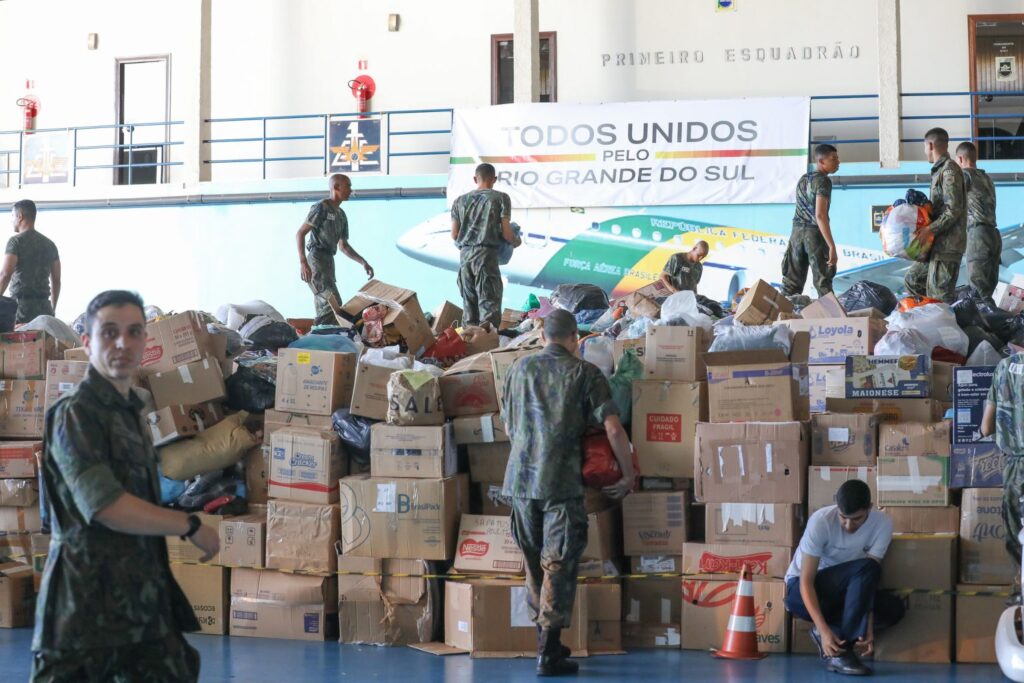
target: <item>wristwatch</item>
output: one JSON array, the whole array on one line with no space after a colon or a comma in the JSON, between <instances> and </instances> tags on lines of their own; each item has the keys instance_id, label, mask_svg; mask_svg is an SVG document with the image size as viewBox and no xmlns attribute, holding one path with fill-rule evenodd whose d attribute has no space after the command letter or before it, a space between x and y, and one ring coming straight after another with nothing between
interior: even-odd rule
<instances>
[{"instance_id":1,"label":"wristwatch","mask_svg":"<svg viewBox=\"0 0 1024 683\"><path fill-rule=\"evenodd\" d=\"M189 539L199 530L202 525L200 518L194 514L189 514L187 518L189 525L188 531L179 537L181 540L185 540Z\"/></svg>"}]
</instances>

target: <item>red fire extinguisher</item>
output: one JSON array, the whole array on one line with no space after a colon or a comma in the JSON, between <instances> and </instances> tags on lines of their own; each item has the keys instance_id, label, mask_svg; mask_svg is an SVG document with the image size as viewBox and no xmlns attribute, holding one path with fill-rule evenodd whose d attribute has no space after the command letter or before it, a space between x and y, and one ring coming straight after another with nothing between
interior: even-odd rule
<instances>
[{"instance_id":1,"label":"red fire extinguisher","mask_svg":"<svg viewBox=\"0 0 1024 683\"><path fill-rule=\"evenodd\" d=\"M26 87L27 91L26 95L16 101L16 105L22 107L24 111L24 131L28 134L35 130L38 115L40 107L40 101L33 91L34 83L31 81L26 81Z\"/></svg>"},{"instance_id":2,"label":"red fire extinguisher","mask_svg":"<svg viewBox=\"0 0 1024 683\"><path fill-rule=\"evenodd\" d=\"M353 96L356 100L356 111L360 113L365 113L369 111L369 100L374 96L376 88L375 82L371 76L363 74L348 82L351 91Z\"/></svg>"}]
</instances>

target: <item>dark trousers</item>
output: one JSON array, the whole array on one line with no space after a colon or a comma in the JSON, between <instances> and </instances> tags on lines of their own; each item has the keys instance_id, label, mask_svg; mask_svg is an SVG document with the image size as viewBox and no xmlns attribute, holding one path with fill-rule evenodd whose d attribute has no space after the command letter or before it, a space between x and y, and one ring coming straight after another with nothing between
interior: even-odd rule
<instances>
[{"instance_id":1,"label":"dark trousers","mask_svg":"<svg viewBox=\"0 0 1024 683\"><path fill-rule=\"evenodd\" d=\"M833 566L818 572L815 579L815 590L823 616L837 638L851 645L866 634L869 613L874 612L874 633L895 624L903 617L905 609L903 601L894 594L877 590L881 572L880 564L872 559L866 558ZM799 576L788 579L785 601L786 609L795 616L808 621L812 621L800 593Z\"/></svg>"}]
</instances>

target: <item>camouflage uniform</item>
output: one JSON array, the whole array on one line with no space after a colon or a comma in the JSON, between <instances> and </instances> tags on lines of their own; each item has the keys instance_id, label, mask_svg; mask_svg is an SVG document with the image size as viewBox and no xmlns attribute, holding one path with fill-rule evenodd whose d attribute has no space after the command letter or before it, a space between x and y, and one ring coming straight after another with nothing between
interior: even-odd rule
<instances>
[{"instance_id":1,"label":"camouflage uniform","mask_svg":"<svg viewBox=\"0 0 1024 683\"><path fill-rule=\"evenodd\" d=\"M95 521L98 513L126 492L152 503L159 504L156 450L140 415L142 400L133 393L127 399L92 367L81 384L47 411L44 455L41 478L51 512L52 538L37 601L32 649L35 654L33 681L197 681L199 656L184 640L182 633L200 628L190 605L171 573L163 537L121 534Z\"/></svg>"},{"instance_id":2,"label":"camouflage uniform","mask_svg":"<svg viewBox=\"0 0 1024 683\"><path fill-rule=\"evenodd\" d=\"M512 532L525 558L530 617L542 628L556 629L569 627L575 594L578 561L586 545L587 521L583 498L581 438L588 428L602 425L605 418L618 414L608 383L597 367L574 356L560 346L552 344L539 353L522 358L514 364L505 380L503 418L512 442L502 493L512 500Z\"/></svg>"},{"instance_id":3,"label":"camouflage uniform","mask_svg":"<svg viewBox=\"0 0 1024 683\"><path fill-rule=\"evenodd\" d=\"M8 240L5 253L15 255L18 260L10 285L11 295L18 303L16 325L29 322L39 315L54 315L50 299L51 292L50 279L53 263L60 259L55 243L34 229L16 234Z\"/></svg>"},{"instance_id":4,"label":"camouflage uniform","mask_svg":"<svg viewBox=\"0 0 1024 683\"><path fill-rule=\"evenodd\" d=\"M967 219L964 180L962 169L945 154L932 167L930 198L932 205L932 221L929 227L935 238L927 263L914 263L905 275L905 285L913 295L935 298L948 303L954 301L956 284L967 243Z\"/></svg>"},{"instance_id":5,"label":"camouflage uniform","mask_svg":"<svg viewBox=\"0 0 1024 683\"><path fill-rule=\"evenodd\" d=\"M967 245L966 256L969 282L983 297L990 298L998 282L999 270L1002 248L1002 238L996 226L996 202L995 189L991 180L982 169L963 169L966 191L967 223Z\"/></svg>"},{"instance_id":6,"label":"camouflage uniform","mask_svg":"<svg viewBox=\"0 0 1024 683\"><path fill-rule=\"evenodd\" d=\"M828 245L818 226L816 218L816 202L818 195L823 197L830 206L832 184L827 174L814 170L801 178L796 189L796 204L791 235L782 265L782 293L787 296L803 294L809 266L812 272L814 286L819 296L832 292L832 282L835 275L835 266L828 264Z\"/></svg>"},{"instance_id":7,"label":"camouflage uniform","mask_svg":"<svg viewBox=\"0 0 1024 683\"><path fill-rule=\"evenodd\" d=\"M663 272L669 276L669 281L677 291L691 291L695 293L702 276L702 264L698 262L694 263L688 257L688 253L676 253L671 256L663 268Z\"/></svg>"},{"instance_id":8,"label":"camouflage uniform","mask_svg":"<svg viewBox=\"0 0 1024 683\"><path fill-rule=\"evenodd\" d=\"M305 222L314 228L310 231L307 246L307 259L312 272L310 284L313 291L316 310L315 325L332 325L336 323L335 315L328 301L331 295L340 304L340 296L337 289L334 258L340 240L349 240L349 229L346 213L339 207L335 208L325 199L311 206Z\"/></svg>"},{"instance_id":9,"label":"camouflage uniform","mask_svg":"<svg viewBox=\"0 0 1024 683\"><path fill-rule=\"evenodd\" d=\"M476 325L488 321L496 328L500 325L503 288L498 261L497 248L503 243L502 220L510 218L511 200L507 194L495 190L478 189L458 197L453 204L451 211L452 220L460 225L456 244L460 250L460 266L458 276L458 283L463 302L464 324Z\"/></svg>"},{"instance_id":10,"label":"camouflage uniform","mask_svg":"<svg viewBox=\"0 0 1024 683\"><path fill-rule=\"evenodd\" d=\"M1002 360L996 367L987 401L987 405L992 405L996 408L995 431L996 446L1006 455L1003 486L1002 515L1006 530L1006 548L1018 567L1021 563L1021 544L1018 537L1022 527L1021 516L1021 498L1024 494L1024 354L1016 354Z\"/></svg>"}]
</instances>

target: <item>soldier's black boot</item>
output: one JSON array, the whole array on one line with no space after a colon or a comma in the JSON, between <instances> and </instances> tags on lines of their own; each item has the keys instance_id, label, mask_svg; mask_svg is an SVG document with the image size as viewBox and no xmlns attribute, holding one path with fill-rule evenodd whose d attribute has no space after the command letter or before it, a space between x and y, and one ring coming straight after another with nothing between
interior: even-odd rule
<instances>
[{"instance_id":1,"label":"soldier's black boot","mask_svg":"<svg viewBox=\"0 0 1024 683\"><path fill-rule=\"evenodd\" d=\"M576 674L579 668L577 663L563 655L563 647L560 641L560 629L542 629L540 637L540 645L538 653L537 676L556 676Z\"/></svg>"},{"instance_id":2,"label":"soldier's black boot","mask_svg":"<svg viewBox=\"0 0 1024 683\"><path fill-rule=\"evenodd\" d=\"M537 640L538 656L542 653L544 646L544 629L539 625L537 625ZM571 650L562 643L560 650L562 658L569 658L571 655Z\"/></svg>"}]
</instances>

